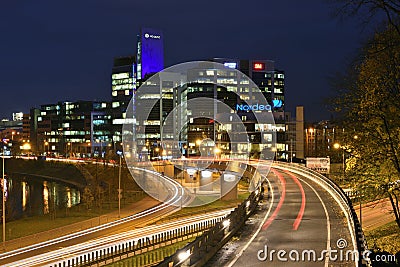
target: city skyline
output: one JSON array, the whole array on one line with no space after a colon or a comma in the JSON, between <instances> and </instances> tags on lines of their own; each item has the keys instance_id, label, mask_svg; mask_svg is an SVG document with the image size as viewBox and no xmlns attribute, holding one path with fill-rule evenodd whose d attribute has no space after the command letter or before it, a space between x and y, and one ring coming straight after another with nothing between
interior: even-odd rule
<instances>
[{"instance_id":1,"label":"city skyline","mask_svg":"<svg viewBox=\"0 0 400 267\"><path fill-rule=\"evenodd\" d=\"M315 121L329 118L329 113L323 111L323 99L329 95L329 91L327 78L335 72L340 71L362 38L362 31L355 21L340 21L332 16L333 10L326 1L309 1L305 3L258 3L253 5L241 6L235 2L212 4L214 12L208 12L211 3L206 2L196 10L175 3L169 4L161 3L158 9L166 12L161 13L145 3L127 3L120 1L108 6L104 3L81 3L77 6L65 3L57 4L44 1L38 3L21 6L8 2L2 10L2 31L6 41L0 45L2 56L2 66L1 83L3 98L13 100L4 102L0 109L0 117L11 117L12 112L22 111L26 113L33 107L59 101L92 100L110 100L112 62L115 57L135 54L137 34L142 26L159 28L164 32L165 60L165 67L182 62L216 57L239 58L262 58L276 61L277 68L286 71L287 105L288 111L293 111L295 106L304 104L307 121ZM129 12L135 8L140 11L129 17ZM208 14L205 20L203 14Z\"/></svg>"}]
</instances>

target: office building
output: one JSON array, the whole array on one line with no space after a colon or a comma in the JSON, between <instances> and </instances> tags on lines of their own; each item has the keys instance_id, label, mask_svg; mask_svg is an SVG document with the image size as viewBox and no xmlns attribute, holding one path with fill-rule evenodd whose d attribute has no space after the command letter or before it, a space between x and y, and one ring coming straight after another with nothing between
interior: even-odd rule
<instances>
[{"instance_id":1,"label":"office building","mask_svg":"<svg viewBox=\"0 0 400 267\"><path fill-rule=\"evenodd\" d=\"M30 110L30 141L32 152L38 155L41 154L57 156L80 157L86 157L93 156L106 157L109 150L113 143L112 139L111 126L110 103L104 102L82 101L74 102L59 102L55 104L42 105L39 109L35 108Z\"/></svg>"},{"instance_id":2,"label":"office building","mask_svg":"<svg viewBox=\"0 0 400 267\"><path fill-rule=\"evenodd\" d=\"M136 117L136 124L144 125L145 130L138 134L136 139L138 146L137 151L139 159L167 157L181 153L189 157L202 155L203 149L208 150L207 155L214 155L214 148L218 148L220 158L259 158L271 153L278 157L287 157L287 148L285 140L284 95L284 75L282 71L274 71L273 61L251 61L229 60L221 63L226 67L221 69L215 67L213 63L201 63L192 66L187 71L187 77L165 77L169 72L164 72L160 77L148 80L136 97L140 102L140 109L148 108L148 117L140 118ZM229 107L229 111L237 114L230 119L238 117L241 121L233 121L221 124L223 112L218 111L223 107L210 103L202 103L198 105L208 105L205 112L202 108L202 114L198 114L198 108L191 106L184 107L172 114L170 112L181 105L201 97L216 100ZM282 120L276 125L272 120L262 124L256 120L260 112L264 114L269 113L271 118L275 115ZM248 75L258 78L257 83L262 84L261 92L255 91L253 81L237 71L241 67L247 70ZM174 118L173 127L163 125L168 117ZM263 108L256 111L249 110L248 106L259 105ZM279 89L274 96L274 77L278 78L276 84ZM273 105L259 103L264 96ZM238 136L245 137L245 140L235 140ZM160 142L167 147L159 147ZM241 125L245 125L241 129L237 128ZM227 136L229 131L232 136ZM209 144L204 144L206 139ZM149 102L143 102L144 98ZM282 138L278 133L282 132ZM263 96L258 96L259 92ZM202 140L202 144L197 143ZM179 136L179 140L175 139Z\"/></svg>"},{"instance_id":3,"label":"office building","mask_svg":"<svg viewBox=\"0 0 400 267\"><path fill-rule=\"evenodd\" d=\"M138 79L142 80L146 80L149 76L163 70L164 66L164 59L163 36L162 31L157 29L146 28L142 28L138 36L137 49L137 75Z\"/></svg>"}]
</instances>

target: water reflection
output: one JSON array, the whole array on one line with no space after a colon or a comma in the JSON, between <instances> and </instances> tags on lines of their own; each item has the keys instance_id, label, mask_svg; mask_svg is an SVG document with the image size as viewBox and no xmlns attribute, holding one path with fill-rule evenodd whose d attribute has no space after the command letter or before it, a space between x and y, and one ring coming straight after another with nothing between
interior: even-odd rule
<instances>
[{"instance_id":1,"label":"water reflection","mask_svg":"<svg viewBox=\"0 0 400 267\"><path fill-rule=\"evenodd\" d=\"M44 202L43 212L44 214L48 214L49 212L49 190L47 186L47 181L44 181L43 184L43 204Z\"/></svg>"},{"instance_id":2,"label":"water reflection","mask_svg":"<svg viewBox=\"0 0 400 267\"><path fill-rule=\"evenodd\" d=\"M26 176L10 175L8 182L9 187L8 190L8 195L6 205L7 219L9 220L18 219L22 217L28 216L48 214L53 212L57 209L68 207L72 207L72 206L80 203L80 191L74 187L66 186L60 183L42 179L42 178L30 176Z\"/></svg>"}]
</instances>

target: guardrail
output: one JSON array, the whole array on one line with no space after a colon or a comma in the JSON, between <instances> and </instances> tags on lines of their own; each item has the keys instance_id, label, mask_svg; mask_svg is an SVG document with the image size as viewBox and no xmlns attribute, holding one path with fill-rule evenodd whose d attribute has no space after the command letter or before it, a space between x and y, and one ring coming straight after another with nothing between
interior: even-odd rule
<instances>
[{"instance_id":1,"label":"guardrail","mask_svg":"<svg viewBox=\"0 0 400 267\"><path fill-rule=\"evenodd\" d=\"M233 235L239 230L248 218L255 210L260 199L261 193L259 188L251 193L249 197L223 220L219 222L213 227L183 248L179 250L173 255L164 259L164 260L156 266L160 267L192 266L203 266L226 242L230 240Z\"/></svg>"},{"instance_id":2,"label":"guardrail","mask_svg":"<svg viewBox=\"0 0 400 267\"><path fill-rule=\"evenodd\" d=\"M223 220L224 216L221 217L203 220L199 222L188 224L172 230L161 231L161 232L138 238L134 238L114 244L102 247L93 251L68 259L66 259L47 266L51 267L80 267L104 264L108 264L119 260L137 255L158 248L169 245L182 240L193 237L194 235L198 235L219 223Z\"/></svg>"},{"instance_id":3,"label":"guardrail","mask_svg":"<svg viewBox=\"0 0 400 267\"><path fill-rule=\"evenodd\" d=\"M292 164L280 162L276 162L273 166L277 168L283 168L291 171L296 172L301 175L308 174L312 180L320 185L328 191L340 205L345 213L349 223L352 230L351 236L352 234L353 243L357 244L357 250L359 253L359 259L358 266L372 266L370 261L366 261L362 256L368 250L366 240L356 213L353 207L351 199L348 196L343 190L343 189L331 180L321 174L303 166L299 164ZM340 198L334 197L336 196Z\"/></svg>"}]
</instances>

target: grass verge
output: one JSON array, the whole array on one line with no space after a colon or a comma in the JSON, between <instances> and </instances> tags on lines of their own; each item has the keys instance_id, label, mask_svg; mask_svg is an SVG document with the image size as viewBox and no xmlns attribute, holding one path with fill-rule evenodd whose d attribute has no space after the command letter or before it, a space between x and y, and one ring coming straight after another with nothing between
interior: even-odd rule
<instances>
[{"instance_id":1,"label":"grass verge","mask_svg":"<svg viewBox=\"0 0 400 267\"><path fill-rule=\"evenodd\" d=\"M400 251L400 232L398 227L395 221L394 221L387 224L370 231L366 231L365 234L367 240L368 248L375 251L386 251L392 254L395 254Z\"/></svg>"}]
</instances>

